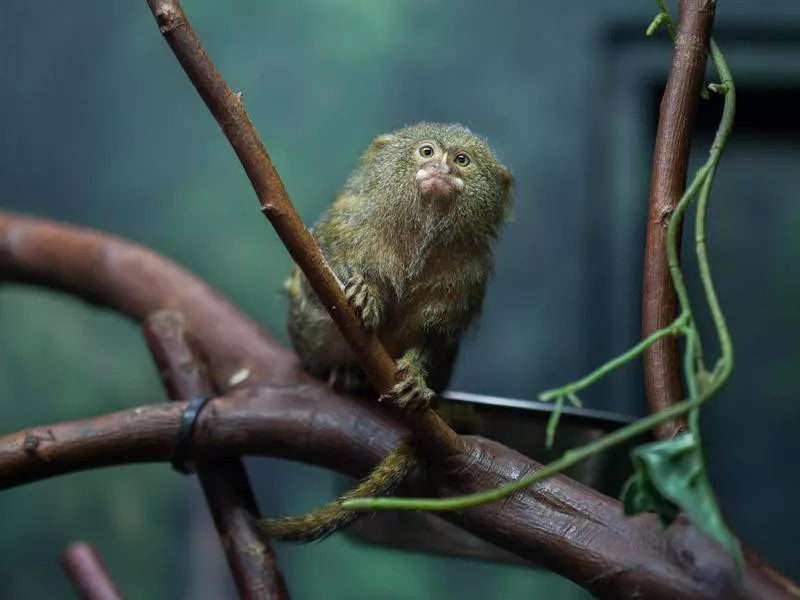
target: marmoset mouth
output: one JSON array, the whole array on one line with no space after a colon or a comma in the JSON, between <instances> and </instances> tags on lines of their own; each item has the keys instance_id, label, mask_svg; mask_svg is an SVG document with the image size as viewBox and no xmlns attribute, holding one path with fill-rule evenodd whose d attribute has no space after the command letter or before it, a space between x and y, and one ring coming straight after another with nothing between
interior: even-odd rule
<instances>
[{"instance_id":1,"label":"marmoset mouth","mask_svg":"<svg viewBox=\"0 0 800 600\"><path fill-rule=\"evenodd\" d=\"M417 175L417 180L420 191L426 196L442 198L452 196L463 187L463 183L461 179L446 175L440 175L422 171Z\"/></svg>"}]
</instances>

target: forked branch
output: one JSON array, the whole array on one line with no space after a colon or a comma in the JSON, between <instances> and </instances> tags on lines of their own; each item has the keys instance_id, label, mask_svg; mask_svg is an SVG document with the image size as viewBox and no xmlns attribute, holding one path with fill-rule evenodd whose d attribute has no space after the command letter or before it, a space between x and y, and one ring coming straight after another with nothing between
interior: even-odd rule
<instances>
[{"instance_id":1,"label":"forked branch","mask_svg":"<svg viewBox=\"0 0 800 600\"><path fill-rule=\"evenodd\" d=\"M0 279L31 283L69 292L142 320L155 309L173 306L186 307L188 332L200 343L215 380L226 381L233 364L259 365L258 357L272 357L276 386L242 384L232 398L215 400L202 412L195 434L196 460L258 454L301 460L361 478L408 432L374 403L338 396L297 369L293 353L277 345L253 323L251 331L242 328L249 320L179 267L147 250L110 236L29 218L0 214ZM730 556L682 518L663 533L655 517L624 518L618 502L560 475L502 501L442 516L498 546L569 578L601 598L627 598L637 590L648 598L712 599L717 598L777 599L800 598L789 581L782 580L767 566L752 561L746 574L742 593L731 590ZM81 469L146 461L170 460L184 401L129 410L85 421L35 428L0 438L0 490ZM451 457L435 476L434 496L447 497L505 484L541 466L498 443L468 437L465 452ZM230 339L231 331L242 333L242 346Z\"/></svg>"},{"instance_id":2,"label":"forked branch","mask_svg":"<svg viewBox=\"0 0 800 600\"><path fill-rule=\"evenodd\" d=\"M648 600L684 599L689 600L735 599L766 600L794 598L759 568L748 569L739 591L726 552L682 518L664 532L654 514L628 519L621 513L619 503L565 477L558 476L498 503L439 515L487 541L575 581L601 599L632 598L635 591ZM277 456L311 463L356 477L364 476L404 434L377 406L333 395L324 385L311 384L294 387L259 386L216 399L201 413L196 429L194 458L199 462L244 454ZM185 401L136 408L91 419L38 427L0 438L0 489L85 469L144 461L169 461ZM467 453L458 455L431 479L433 497L448 497L510 482L520 474L537 470L540 465L497 443L468 436Z\"/></svg>"},{"instance_id":3,"label":"forked branch","mask_svg":"<svg viewBox=\"0 0 800 600\"><path fill-rule=\"evenodd\" d=\"M238 381L239 391L215 400L201 415L196 436L197 460L233 457L243 454L265 454L302 460L360 477L408 432L372 404L340 397L299 371L296 358L201 282L148 251L102 235L0 214L0 278L57 287L120 311L139 321L158 308L179 308L186 316L187 328L207 356L216 389L225 390ZM800 597L796 587L750 556L741 587L733 579L728 555L682 518L664 532L653 516L623 517L618 503L560 475L497 503L441 515L486 540L568 577L600 598L777 599ZM322 300L334 308L334 317L354 347L379 392L394 384L394 366L377 340L366 335L345 300L340 287L294 209L237 96L228 89L202 50L176 1L148 1L168 42L230 141L253 184L265 213ZM81 469L140 461L163 461L171 458L183 402L134 409L84 421L37 428L0 438L0 489ZM449 457L435 477L434 495L448 497L506 484L542 466L494 442L469 437L462 447L453 433L429 412L423 419L405 421L431 450L448 449ZM273 382L274 388L255 383Z\"/></svg>"},{"instance_id":4,"label":"forked branch","mask_svg":"<svg viewBox=\"0 0 800 600\"><path fill-rule=\"evenodd\" d=\"M196 465L197 474L222 543L222 547L232 573L241 600L288 600L289 595L271 547L255 533L250 524L260 516L245 468L240 458L231 457L206 461ZM172 401L206 397L213 392L207 369L191 347L185 329L185 320L180 312L162 309L150 315L142 326L144 336L160 374L165 388Z\"/></svg>"}]
</instances>

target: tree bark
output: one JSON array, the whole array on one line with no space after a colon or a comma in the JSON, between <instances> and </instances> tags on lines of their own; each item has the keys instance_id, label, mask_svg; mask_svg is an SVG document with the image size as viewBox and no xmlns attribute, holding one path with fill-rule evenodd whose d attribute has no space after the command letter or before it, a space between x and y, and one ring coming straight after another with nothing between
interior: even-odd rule
<instances>
[{"instance_id":1,"label":"tree bark","mask_svg":"<svg viewBox=\"0 0 800 600\"><path fill-rule=\"evenodd\" d=\"M680 0L680 20L676 35L674 56L661 104L659 121L654 151L644 264L642 338L672 324L677 317L678 305L667 259L667 229L670 218L685 190L691 145L691 133L700 99L700 92L703 84L716 3L712 0ZM650 411L654 413L680 402L685 397L681 373L681 357L678 337L670 336L660 340L648 349L643 356L645 385ZM658 439L670 438L686 427L686 418L680 417L659 426L653 431Z\"/></svg>"},{"instance_id":2,"label":"tree bark","mask_svg":"<svg viewBox=\"0 0 800 600\"><path fill-rule=\"evenodd\" d=\"M123 600L123 596L115 582L111 578L100 556L92 546L83 542L77 542L70 545L62 554L61 563L64 570L72 583L77 595L83 600Z\"/></svg>"},{"instance_id":3,"label":"tree bark","mask_svg":"<svg viewBox=\"0 0 800 600\"><path fill-rule=\"evenodd\" d=\"M207 460L196 466L196 471L220 538L221 544L241 600L288 600L289 595L272 548L259 537L250 525L260 516L245 468L240 457ZM142 326L145 339L160 373L163 384L171 400L208 397L213 391L207 369L190 346L182 314L172 310L159 310L147 317Z\"/></svg>"}]
</instances>

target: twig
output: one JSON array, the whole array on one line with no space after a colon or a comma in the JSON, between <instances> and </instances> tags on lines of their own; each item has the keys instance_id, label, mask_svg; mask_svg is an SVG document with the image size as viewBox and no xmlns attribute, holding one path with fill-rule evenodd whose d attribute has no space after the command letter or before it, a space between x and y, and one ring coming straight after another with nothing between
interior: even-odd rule
<instances>
[{"instance_id":1,"label":"twig","mask_svg":"<svg viewBox=\"0 0 800 600\"><path fill-rule=\"evenodd\" d=\"M378 394L388 394L397 381L396 365L374 332L367 332L345 297L342 286L325 260L322 252L295 210L280 178L243 105L242 98L230 89L214 66L194 33L178 0L147 0L161 32L199 94L222 129L248 176L260 202L262 211L272 225L294 260L306 276L312 288L350 345ZM457 435L430 409L419 414L409 416L401 411L393 411L410 429L419 443L430 455L442 457L462 451Z\"/></svg>"},{"instance_id":2,"label":"twig","mask_svg":"<svg viewBox=\"0 0 800 600\"><path fill-rule=\"evenodd\" d=\"M667 225L685 188L691 143L691 131L699 103L716 3L712 0L681 0L680 5L680 21L676 35L674 56L662 102L654 152L644 265L643 310L642 330L644 338L672 324L678 315L677 298L670 273L667 257ZM666 337L644 352L645 385L651 414L679 403L685 396L681 375L681 357L678 337ZM661 439L672 437L686 426L685 418L681 417L657 427L654 434Z\"/></svg>"},{"instance_id":3,"label":"twig","mask_svg":"<svg viewBox=\"0 0 800 600\"><path fill-rule=\"evenodd\" d=\"M644 352L666 336L678 336L686 325L686 317L678 318L669 326L650 335L634 347L605 363L588 375L576 381L560 387L540 393L538 398L542 401L547 401L577 393L590 386L608 374Z\"/></svg>"},{"instance_id":4,"label":"twig","mask_svg":"<svg viewBox=\"0 0 800 600\"><path fill-rule=\"evenodd\" d=\"M235 458L205 461L197 465L197 473L221 540L223 549L240 596L244 600L288 599L289 595L272 549L253 532L250 523L260 517L254 496L242 460ZM212 388L207 371L191 349L186 338L184 317L176 311L162 310L154 313L146 319L142 327L145 338L170 399L191 398L212 393Z\"/></svg>"},{"instance_id":5,"label":"twig","mask_svg":"<svg viewBox=\"0 0 800 600\"><path fill-rule=\"evenodd\" d=\"M109 574L100 556L92 546L84 542L75 542L64 551L61 558L61 563L64 570L74 587L76 592L82 600L123 600L123 596Z\"/></svg>"}]
</instances>

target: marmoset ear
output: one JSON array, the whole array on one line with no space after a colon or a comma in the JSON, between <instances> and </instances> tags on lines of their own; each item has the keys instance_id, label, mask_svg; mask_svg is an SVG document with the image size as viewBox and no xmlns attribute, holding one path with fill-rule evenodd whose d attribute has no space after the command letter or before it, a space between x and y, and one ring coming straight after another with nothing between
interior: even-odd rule
<instances>
[{"instance_id":1,"label":"marmoset ear","mask_svg":"<svg viewBox=\"0 0 800 600\"><path fill-rule=\"evenodd\" d=\"M385 134L374 138L369 147L368 151L372 152L376 152L383 148L391 143L395 136L392 134Z\"/></svg>"},{"instance_id":2,"label":"marmoset ear","mask_svg":"<svg viewBox=\"0 0 800 600\"><path fill-rule=\"evenodd\" d=\"M379 151L389 145L393 141L395 136L391 134L383 134L374 138L364 152L362 153L360 161L362 168L370 168L375 158Z\"/></svg>"}]
</instances>

